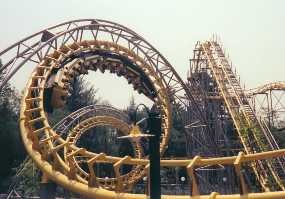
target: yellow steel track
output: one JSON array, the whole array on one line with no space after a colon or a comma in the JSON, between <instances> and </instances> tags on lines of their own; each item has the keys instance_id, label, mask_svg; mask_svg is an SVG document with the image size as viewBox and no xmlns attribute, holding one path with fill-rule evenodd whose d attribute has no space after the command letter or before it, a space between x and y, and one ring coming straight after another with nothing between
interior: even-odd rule
<instances>
[{"instance_id":1,"label":"yellow steel track","mask_svg":"<svg viewBox=\"0 0 285 199\"><path fill-rule=\"evenodd\" d=\"M139 57L128 49L113 43L102 41L83 41L79 43L74 43L68 46L64 46L52 54L48 55L37 67L33 73L28 83L22 103L22 110L21 119L25 120L26 128L22 131L29 133L22 136L27 137L32 140L34 149L43 154L43 158L51 160L54 167L65 173L70 177L76 176L79 169L75 169L76 162L69 160L74 160L74 156L83 155L89 158L87 161L91 164L95 163L97 153L93 154L85 150L82 150L71 144L71 135L67 140L63 140L49 125L44 109L43 104L44 89L51 76L53 70L57 70L59 75L55 76L56 81L54 94L52 98L52 105L55 107L62 107L68 94L68 87L73 77L87 72L85 66L92 66L91 62L97 62L98 56L93 56L85 60L84 66L79 64L81 60L73 62L62 68L64 70L58 70L59 66L60 62L67 57L73 54L82 52L102 51L112 52L129 59L140 67L143 72L150 78L158 96L153 99L161 112L162 118L162 126L163 132L161 142L161 153L163 153L169 138L169 134L171 123L171 109L168 94L161 80L155 71ZM84 182L90 182L98 179L98 185L101 181L105 181L103 186L102 182L101 186L110 189L123 189L130 186L145 174L145 168L138 167L127 176L120 175L117 171L117 178L106 180L95 178L91 179L85 172L79 172L78 179ZM97 117L95 123L100 123L104 125L108 124L114 127L122 130L126 135L128 127L121 128L118 122L114 118L104 117L103 118ZM80 124L75 130L81 133L89 126L88 122ZM65 160L58 154L60 150L65 150ZM135 151L140 151L138 143L135 148ZM118 62L117 60L109 60L110 63ZM121 65L115 63L115 67L119 68ZM141 157L141 153L138 153L138 157ZM94 126L91 121L91 127Z\"/></svg>"},{"instance_id":2,"label":"yellow steel track","mask_svg":"<svg viewBox=\"0 0 285 199\"><path fill-rule=\"evenodd\" d=\"M232 118L246 153L253 153L271 150L275 149L269 138L272 137L271 133L264 122L263 123L256 118L255 114L251 108L245 94L242 90L236 78L231 69L229 62L225 57L220 45L216 42L210 41L212 42L206 42L201 44L202 51L205 55L214 77ZM285 190L284 184L280 178L279 178L277 169L273 162L267 160L265 163L259 162L253 163L252 166L257 177L263 189L267 191L276 189L277 185L283 190Z\"/></svg>"},{"instance_id":3,"label":"yellow steel track","mask_svg":"<svg viewBox=\"0 0 285 199\"><path fill-rule=\"evenodd\" d=\"M274 82L263 85L253 89L248 90L247 93L248 96L252 96L252 95L260 93L264 93L271 90L285 90L285 82L280 81L278 82Z\"/></svg>"},{"instance_id":4,"label":"yellow steel track","mask_svg":"<svg viewBox=\"0 0 285 199\"><path fill-rule=\"evenodd\" d=\"M70 64L64 65L63 60L76 54L101 51L114 53L136 64L149 79L157 95L155 97L149 96L156 104L161 112L163 128L160 149L162 155L165 150L168 142L170 130L172 124L171 101L171 88L167 87L155 68L151 67L148 63L132 50L119 45L115 42L92 40L86 40L62 46L44 57L36 67L28 81L21 103L20 120L21 135L28 153L43 173L51 180L74 192L81 194L89 198L108 199L145 199L147 195L126 193L127 189L146 173L149 163L147 159L143 159L138 145L134 142L134 148L138 148L137 153L138 158L124 157L113 157L102 153L96 154L75 146L74 141L87 130L97 125L109 125L122 130L126 135L130 127L114 118L106 117L95 117L86 120L76 126L66 140L62 138L50 127L44 106L44 93L53 74L56 73L55 95L52 102L54 107L61 107L68 96L68 87L73 77L87 72L93 61L97 63L101 56L95 56L83 60L79 58ZM219 55L219 44L211 42L204 42L201 47L213 72L221 93L233 119L245 150L237 156L230 157L204 158L197 156L192 159L178 160L161 160L161 167L184 167L187 171L191 189L191 196L181 195L163 195L162 198L193 199L238 199L242 198L255 199L285 199L284 182L279 178L274 161L279 158L285 156L285 149L273 151L268 140L264 135L268 133L262 124L251 115L252 111L245 100L243 94L235 83L233 78L220 58L215 56ZM240 194L224 195L214 192L209 195L200 195L199 186L195 174L196 166L229 165L234 167L240 186ZM250 193L244 179L242 170L245 163L251 164L262 186L266 192L262 193ZM116 174L116 178L104 181L96 176L92 165L103 162L111 163ZM90 173L82 172L75 156L79 155L85 157ZM119 170L122 165L134 165L134 175L122 175ZM108 64L116 68L121 64L116 60L109 59ZM140 75L131 77L135 85L139 79L135 79ZM253 132L243 130L244 126L252 128ZM254 144L250 143L249 135L251 132ZM130 67L128 72L135 74L135 70ZM230 82L230 90L223 80ZM142 92L147 95L149 91L143 90ZM60 154L64 150L64 159ZM274 191L280 189L284 191Z\"/></svg>"}]
</instances>

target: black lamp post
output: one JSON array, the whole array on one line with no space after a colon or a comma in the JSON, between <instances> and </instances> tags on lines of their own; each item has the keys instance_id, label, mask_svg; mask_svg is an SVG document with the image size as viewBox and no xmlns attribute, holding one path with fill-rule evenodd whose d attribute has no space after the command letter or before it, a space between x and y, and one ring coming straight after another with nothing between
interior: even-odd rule
<instances>
[{"instance_id":1,"label":"black lamp post","mask_svg":"<svg viewBox=\"0 0 285 199\"><path fill-rule=\"evenodd\" d=\"M123 136L120 138L125 138L127 137L132 139L133 138L149 137L149 159L150 163L149 182L149 189L150 199L160 199L161 197L161 192L160 165L160 138L162 129L161 128L161 117L159 113L154 110L153 109L149 111L149 109L143 104L139 104L134 111L135 112L131 112L130 117L131 121L133 122L134 128L137 128L137 116L136 118L138 108L139 106L143 106L148 114L147 123L148 134L142 134L140 135L136 134L127 136Z\"/></svg>"},{"instance_id":2,"label":"black lamp post","mask_svg":"<svg viewBox=\"0 0 285 199\"><path fill-rule=\"evenodd\" d=\"M149 176L150 180L149 186L150 194L150 199L160 199L161 197L161 190L160 183L161 185L160 172L160 146L161 126L161 118L159 113L153 112L149 112L149 116L147 120L148 128L149 132L154 136L150 137L149 144L149 152L150 168L150 172Z\"/></svg>"}]
</instances>

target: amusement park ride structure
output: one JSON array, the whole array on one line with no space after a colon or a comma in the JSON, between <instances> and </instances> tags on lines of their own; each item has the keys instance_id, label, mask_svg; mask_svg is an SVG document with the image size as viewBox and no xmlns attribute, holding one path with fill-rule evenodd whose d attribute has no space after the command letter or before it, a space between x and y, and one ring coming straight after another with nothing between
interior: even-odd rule
<instances>
[{"instance_id":1,"label":"amusement park ride structure","mask_svg":"<svg viewBox=\"0 0 285 199\"><path fill-rule=\"evenodd\" d=\"M280 121L284 121L285 105L284 101L285 97L284 95L285 93L285 82L273 82L275 83L270 83L254 89L248 90L247 94L250 99L253 109L256 113L267 121L269 127L271 128L276 127L280 130L284 129L285 125L285 124L280 123Z\"/></svg>"},{"instance_id":2,"label":"amusement park ride structure","mask_svg":"<svg viewBox=\"0 0 285 199\"><path fill-rule=\"evenodd\" d=\"M88 106L76 111L51 128L47 115L55 109L63 107L70 94L72 80L79 75L87 74L89 70L103 72L108 71L113 74L124 77L136 91L151 99L162 118L162 134L160 140L161 167L173 168L178 167L186 170L190 191L188 195L163 195L162 198L189 198L236 199L241 198L258 199L285 198L285 171L284 166L285 149L280 149L266 122L256 114L254 96L276 90L284 91L284 83L276 83L247 93L242 89L235 73L219 42L213 40L197 43L190 64L190 71L187 82L183 81L167 60L150 44L135 32L121 25L109 21L93 19L81 19L67 22L51 27L25 38L0 52L3 65L0 70L4 77L0 81L0 90L21 67L35 67L28 82L21 102L20 125L23 142L30 156L47 180L51 180L69 190L89 198L124 198L128 199L147 198L146 194L136 194L131 192L136 183L148 174L149 162L139 141L132 141L135 156L114 157L104 153L95 153L75 145L82 134L97 126L108 126L120 130L124 135L128 135L132 128L126 114L110 106ZM164 159L163 155L166 150L172 127L172 114L177 112L184 125L184 132L190 144L187 149L188 157L184 159ZM105 164L113 165L114 175L109 178L101 178L96 171L96 165ZM218 193L226 174L231 193ZM268 120L273 127L273 103L271 99ZM121 173L123 165L131 165L132 169L127 173ZM208 188L215 184L216 191ZM218 168L224 168L221 175ZM277 103L282 103L278 97ZM175 107L180 107L179 112Z\"/></svg>"}]
</instances>

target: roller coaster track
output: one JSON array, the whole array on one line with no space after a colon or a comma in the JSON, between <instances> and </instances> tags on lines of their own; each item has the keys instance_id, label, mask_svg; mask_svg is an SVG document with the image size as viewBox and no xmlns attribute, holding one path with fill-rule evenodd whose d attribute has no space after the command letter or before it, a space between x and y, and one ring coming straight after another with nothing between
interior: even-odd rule
<instances>
[{"instance_id":1,"label":"roller coaster track","mask_svg":"<svg viewBox=\"0 0 285 199\"><path fill-rule=\"evenodd\" d=\"M285 82L273 82L253 89L251 89L246 92L248 96L254 111L267 122L269 127L272 128L272 127L276 129L281 130L285 128L284 124L281 123L284 119L285 107L284 103L285 89Z\"/></svg>"},{"instance_id":2,"label":"roller coaster track","mask_svg":"<svg viewBox=\"0 0 285 199\"><path fill-rule=\"evenodd\" d=\"M271 90L285 90L285 82L280 81L278 82L274 82L263 85L253 89L250 89L248 92L247 90L247 95L250 96L261 93L264 93Z\"/></svg>"},{"instance_id":3,"label":"roller coaster track","mask_svg":"<svg viewBox=\"0 0 285 199\"><path fill-rule=\"evenodd\" d=\"M107 105L90 105L79 109L74 112L70 114L54 125L53 128L59 134L63 137L66 137L71 129L82 121L89 118L91 115L92 117L99 116L111 116L120 120L127 124L131 125L130 124L129 118L127 114L111 106Z\"/></svg>"},{"instance_id":4,"label":"roller coaster track","mask_svg":"<svg viewBox=\"0 0 285 199\"><path fill-rule=\"evenodd\" d=\"M0 89L14 76L17 71L25 65L34 66L38 64L49 57L50 60L55 59L49 55L53 54L53 56L59 56L62 61L66 55L62 52L75 52L78 47L83 48L86 44L88 47L88 41L97 41L96 45L112 49L102 49L101 58L97 59L93 56L89 63L95 65L95 62L101 62L90 70L98 70L104 73L106 69L119 76L123 76L133 85L134 89L152 99L156 96L157 92L153 89L158 89L159 92L165 95L160 97L161 101L159 106L165 107L165 114L169 114L163 118L168 119L166 129L170 128L172 120L172 104L180 104L185 109L192 106L191 117L184 121L185 126L194 122L200 124L199 131L210 132L202 113L196 104L196 102L191 93L175 70L171 65L155 48L139 35L133 31L119 24L104 20L92 19L81 19L66 22L50 27L25 38L7 48L0 52L0 57L2 60L3 65L0 69L0 73L5 75L0 81ZM132 65L127 59L119 60L118 58L106 60L106 56L112 57L112 53L104 55L104 52L114 50L120 53L121 47L123 51L121 53L129 54L140 63L151 68L151 73L156 75L157 82L161 85L157 88L151 86L149 70L145 71L145 67L136 71L131 69L138 66L129 66L127 72L123 66L126 62ZM92 48L89 53L79 52L74 53L72 59L91 57ZM168 136L166 136L163 142L164 146L167 142ZM110 69L105 66L114 64ZM165 146L161 148L165 151ZM119 69L114 71L114 68ZM142 75L142 80L139 79ZM71 49L69 45L72 45Z\"/></svg>"},{"instance_id":5,"label":"roller coaster track","mask_svg":"<svg viewBox=\"0 0 285 199\"><path fill-rule=\"evenodd\" d=\"M253 153L271 150L275 150L279 149L278 145L269 129L264 121L258 120L247 99L246 95L242 89L232 70L229 62L225 56L222 49L218 43L214 41L209 41L201 44L201 48L208 62L209 66L213 72L213 75L218 85L220 92L223 97L241 139L241 141L245 149L246 153ZM266 164L259 162L254 166L254 170L262 186L266 190L274 189L277 185L283 190L285 189L282 180L284 181L284 159L278 159L278 162L266 162ZM276 183L268 182L268 176L274 179ZM243 129L246 127L249 127L253 130Z\"/></svg>"},{"instance_id":6,"label":"roller coaster track","mask_svg":"<svg viewBox=\"0 0 285 199\"><path fill-rule=\"evenodd\" d=\"M47 113L64 105L68 96L72 79L78 75L85 74L90 70L103 72L107 71L124 77L133 85L134 89L151 99L162 115L162 135L160 147L161 155L165 150L167 145L172 124L172 105L180 104L186 108L192 106L192 121L185 121L198 123L202 131L206 130L207 124L190 91L166 59L152 46L136 33L121 25L103 20L88 19L67 22L46 29L28 37L0 52L4 65L0 68L0 72L6 71L0 83L0 90L18 70L25 65L34 63L35 67L29 79L22 99L20 115L20 126L22 139L28 153L41 171L51 180L66 188L89 198L110 199L144 199L149 197L143 194L127 193L129 187L144 175L148 173L149 162L137 148L140 148L139 143L132 144L137 153L135 158L129 156L117 157L102 153L97 154L76 146L76 141L82 133L97 125L109 126L119 129L126 135L131 129L127 123L115 114L105 115L87 114L87 118L81 117L86 112L93 111L90 107L75 112L65 118L54 129L50 126ZM231 73L229 66L218 44L214 42L206 42L201 44L201 50L204 54L213 72L221 93L232 117L246 152L241 152L236 156L226 157L204 158L196 156L192 159L174 160L161 160L161 167L183 167L187 172L189 185L191 189L190 195L163 195L162 198L191 199L238 199L242 198L255 199L280 199L285 197L284 183L280 180L282 173L277 166L283 167L280 163L285 155L285 149L278 149L270 132L255 116L249 105L245 96ZM196 169L207 166L221 166L229 166L234 168L240 189L238 194L224 195L214 192L209 195L201 195L199 189L200 184L196 176ZM266 192L262 193L250 193L244 177L244 164L250 164L253 168L258 179ZM115 177L107 181L99 178L94 170L94 165L105 163L113 165ZM135 172L126 177L121 172L121 168L125 165L132 165ZM79 123L66 124L70 118ZM79 165L83 162L87 167L87 172Z\"/></svg>"},{"instance_id":7,"label":"roller coaster track","mask_svg":"<svg viewBox=\"0 0 285 199\"><path fill-rule=\"evenodd\" d=\"M104 20L94 19L80 19L66 22L44 29L17 42L0 52L0 56L2 60L3 65L0 69L0 73L5 75L0 80L0 90L15 74L18 70L26 64L32 65L40 63L44 57L53 51L69 43L80 42L85 38L96 40L100 40L109 41L115 44L121 44L138 55L150 65L154 67L154 69L158 74L168 89L169 95L177 103L181 103L185 106L189 105L183 99L186 95L190 100L191 104L195 105L195 101L183 81L168 61L154 47L138 34L126 27L116 23ZM196 108L193 113L198 121L202 120L200 110Z\"/></svg>"},{"instance_id":8,"label":"roller coaster track","mask_svg":"<svg viewBox=\"0 0 285 199\"><path fill-rule=\"evenodd\" d=\"M50 112L45 107L59 108L64 105L66 97L69 95L69 86L73 78L81 74L86 74L89 70L100 71L103 73L107 70L120 76L123 76L133 85L134 89L150 98L161 112L163 128L163 135L161 141L161 153L163 154L167 144L172 121L172 104L180 104L185 107L189 105L189 98L192 106L196 103L188 89L172 67L162 55L152 46L141 37L129 29L118 24L102 20L89 19L85 20L77 20L54 26L30 36L2 51L0 54L4 61L4 65L0 70L5 72L0 87L1 87L26 63L36 63L36 67L29 81L25 99L22 105L25 106L23 115L23 119L29 120L28 124L31 131L28 137L35 141L33 145L36 149L42 151L44 157L60 163L67 168L59 156L57 152L69 143L58 137L56 132L53 131L49 125L44 111ZM203 124L203 118L197 107L193 106L192 118ZM69 150L71 154L76 155L82 151L74 153L74 150ZM47 95L49 88L53 91L52 95ZM16 55L12 54L16 49ZM201 130L206 129L202 126ZM187 95L187 101L184 100Z\"/></svg>"}]
</instances>

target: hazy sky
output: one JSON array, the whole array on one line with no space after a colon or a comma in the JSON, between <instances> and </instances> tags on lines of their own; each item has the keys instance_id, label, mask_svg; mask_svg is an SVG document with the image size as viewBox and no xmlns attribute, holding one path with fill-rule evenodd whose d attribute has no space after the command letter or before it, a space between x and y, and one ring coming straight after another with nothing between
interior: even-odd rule
<instances>
[{"instance_id":1,"label":"hazy sky","mask_svg":"<svg viewBox=\"0 0 285 199\"><path fill-rule=\"evenodd\" d=\"M132 29L141 35L159 50L170 62L182 77L186 80L186 73L189 67L189 60L197 40L207 40L213 33L217 33L221 38L236 68L247 88L255 87L262 84L274 81L283 81L285 72L284 66L285 48L285 1L279 0L270 1L254 0L249 1L211 0L206 1L198 0L155 0L112 0L29 0L1 0L0 20L1 24L0 35L0 46L1 50L20 39L44 28L65 21L80 18L92 18L105 19L120 23ZM117 106L122 106L131 96L131 87L126 85L123 79L118 80L105 75L96 74L89 77L95 79L95 86L99 88L99 94ZM21 89L27 74L24 69L15 81L15 86ZM116 84L109 84L113 79Z\"/></svg>"}]
</instances>

